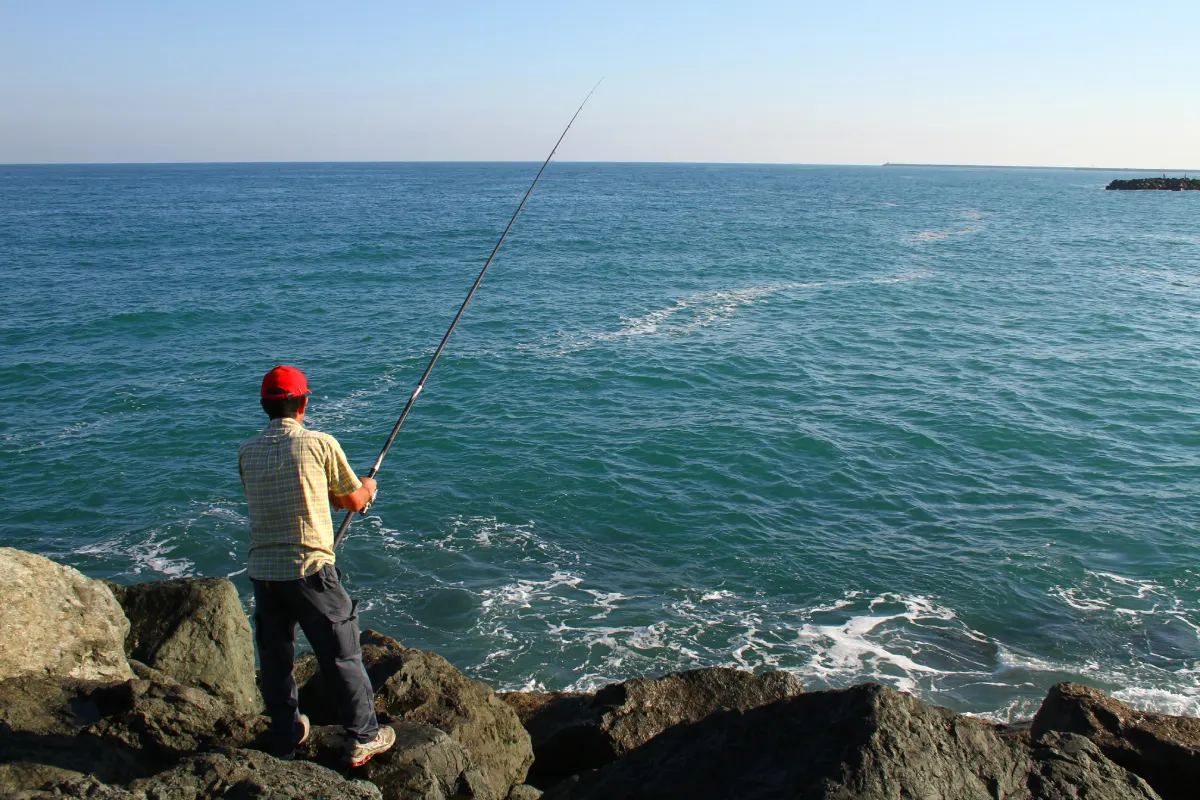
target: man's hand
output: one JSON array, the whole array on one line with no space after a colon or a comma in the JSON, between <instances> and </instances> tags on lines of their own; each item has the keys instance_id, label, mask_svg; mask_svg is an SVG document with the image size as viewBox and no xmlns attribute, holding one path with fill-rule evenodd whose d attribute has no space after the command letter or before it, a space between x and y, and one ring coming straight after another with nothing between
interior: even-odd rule
<instances>
[{"instance_id":1,"label":"man's hand","mask_svg":"<svg viewBox=\"0 0 1200 800\"><path fill-rule=\"evenodd\" d=\"M368 495L364 508L373 504L378 490L377 482L374 478L368 477L361 478L362 488L367 489Z\"/></svg>"},{"instance_id":2,"label":"man's hand","mask_svg":"<svg viewBox=\"0 0 1200 800\"><path fill-rule=\"evenodd\" d=\"M330 494L330 502L336 508L359 513L364 512L374 500L378 489L376 479L368 477L362 477L360 488L348 495L339 496Z\"/></svg>"}]
</instances>

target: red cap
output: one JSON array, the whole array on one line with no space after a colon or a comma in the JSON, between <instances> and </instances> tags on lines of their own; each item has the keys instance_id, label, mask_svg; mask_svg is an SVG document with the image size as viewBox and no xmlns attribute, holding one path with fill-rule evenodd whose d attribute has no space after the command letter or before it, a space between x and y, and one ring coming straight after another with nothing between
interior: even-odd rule
<instances>
[{"instance_id":1,"label":"red cap","mask_svg":"<svg viewBox=\"0 0 1200 800\"><path fill-rule=\"evenodd\" d=\"M265 399L286 399L311 394L307 384L306 378L302 371L292 366L281 365L275 367L266 374L263 379L260 392L261 397Z\"/></svg>"}]
</instances>

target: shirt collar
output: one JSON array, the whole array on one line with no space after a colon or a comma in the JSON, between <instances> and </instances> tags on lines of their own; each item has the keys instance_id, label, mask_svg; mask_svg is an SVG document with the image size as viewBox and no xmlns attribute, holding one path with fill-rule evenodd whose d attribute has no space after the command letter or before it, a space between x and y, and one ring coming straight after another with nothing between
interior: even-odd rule
<instances>
[{"instance_id":1,"label":"shirt collar","mask_svg":"<svg viewBox=\"0 0 1200 800\"><path fill-rule=\"evenodd\" d=\"M265 430L268 432L279 432L291 428L303 428L302 424L298 422L293 418L287 417L281 417L270 420L268 425Z\"/></svg>"}]
</instances>

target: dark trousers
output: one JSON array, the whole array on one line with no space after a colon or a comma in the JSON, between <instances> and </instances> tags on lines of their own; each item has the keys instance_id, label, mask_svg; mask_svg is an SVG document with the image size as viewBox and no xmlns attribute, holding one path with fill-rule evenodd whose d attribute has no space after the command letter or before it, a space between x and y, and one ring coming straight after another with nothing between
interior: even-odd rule
<instances>
[{"instance_id":1,"label":"dark trousers","mask_svg":"<svg viewBox=\"0 0 1200 800\"><path fill-rule=\"evenodd\" d=\"M313 648L325 685L337 702L348 737L364 743L373 739L378 731L372 689L362 661L356 605L349 599L334 565L326 565L309 577L289 581L254 581L256 612L256 639L261 667L260 682L272 732L286 750L294 744L300 726L297 689L293 671L296 624L300 625Z\"/></svg>"}]
</instances>

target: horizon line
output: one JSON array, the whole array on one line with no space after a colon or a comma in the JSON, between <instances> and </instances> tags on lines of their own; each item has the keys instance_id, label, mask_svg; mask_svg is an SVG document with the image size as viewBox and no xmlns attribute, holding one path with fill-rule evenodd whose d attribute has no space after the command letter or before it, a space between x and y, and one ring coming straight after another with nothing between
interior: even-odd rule
<instances>
[{"instance_id":1,"label":"horizon line","mask_svg":"<svg viewBox=\"0 0 1200 800\"><path fill-rule=\"evenodd\" d=\"M555 163L571 164L749 166L844 167L971 169L1054 170L1077 171L1114 172L1200 173L1200 168L1192 169L1136 167L1108 167L1061 165L952 164L896 162L872 163L818 162L614 160L555 159ZM527 164L540 162L532 159L335 159L331 160L212 160L178 161L90 161L0 162L0 167L108 166L182 166L344 164Z\"/></svg>"},{"instance_id":2,"label":"horizon line","mask_svg":"<svg viewBox=\"0 0 1200 800\"><path fill-rule=\"evenodd\" d=\"M969 169L1013 169L1046 170L1098 171L1111 172L1154 172L1167 173L1178 172L1183 173L1200 172L1196 169L1151 168L1129 167L1064 166L1040 165L1004 165L982 164L949 164L885 162L882 167Z\"/></svg>"}]
</instances>

